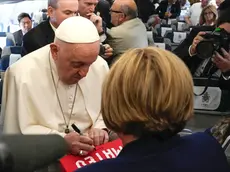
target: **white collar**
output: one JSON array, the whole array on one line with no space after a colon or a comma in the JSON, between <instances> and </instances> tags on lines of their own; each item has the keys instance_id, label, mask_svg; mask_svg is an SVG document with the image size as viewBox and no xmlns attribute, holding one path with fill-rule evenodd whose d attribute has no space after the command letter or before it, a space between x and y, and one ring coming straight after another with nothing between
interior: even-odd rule
<instances>
[{"instance_id":1,"label":"white collar","mask_svg":"<svg viewBox=\"0 0 230 172\"><path fill-rule=\"evenodd\" d=\"M56 28L51 24L53 23L49 22L51 27L54 32L56 31Z\"/></svg>"}]
</instances>

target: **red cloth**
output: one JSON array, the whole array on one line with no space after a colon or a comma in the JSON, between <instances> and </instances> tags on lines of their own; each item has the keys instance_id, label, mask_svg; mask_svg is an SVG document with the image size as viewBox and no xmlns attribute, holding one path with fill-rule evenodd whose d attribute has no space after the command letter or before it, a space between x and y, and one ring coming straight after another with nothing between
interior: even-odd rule
<instances>
[{"instance_id":1,"label":"red cloth","mask_svg":"<svg viewBox=\"0 0 230 172\"><path fill-rule=\"evenodd\" d=\"M98 146L95 151L92 152L88 155L84 157L80 156L67 155L63 157L60 161L63 171L64 172L72 172L84 166L106 159L115 158L120 152L122 148L122 143L120 139L117 139L117 140L107 143L103 145Z\"/></svg>"}]
</instances>

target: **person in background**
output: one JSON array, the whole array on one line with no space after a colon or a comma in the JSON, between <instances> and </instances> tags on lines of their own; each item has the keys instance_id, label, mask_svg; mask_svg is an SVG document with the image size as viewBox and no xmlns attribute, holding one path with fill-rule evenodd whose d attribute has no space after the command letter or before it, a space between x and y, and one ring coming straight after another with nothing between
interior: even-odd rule
<instances>
[{"instance_id":1,"label":"person in background","mask_svg":"<svg viewBox=\"0 0 230 172\"><path fill-rule=\"evenodd\" d=\"M220 5L224 0L216 0L216 4L218 8Z\"/></svg>"},{"instance_id":2,"label":"person in background","mask_svg":"<svg viewBox=\"0 0 230 172\"><path fill-rule=\"evenodd\" d=\"M102 17L101 19L100 15L95 14L95 9L98 4L98 0L79 0L79 6L78 11L80 15L80 16L84 17L92 21L96 27L100 36L101 43L102 43L106 40L106 31L107 31L105 22L103 22ZM100 55L104 57L106 59L110 58L113 54L113 48L108 44L104 44L102 47L102 44L101 44Z\"/></svg>"},{"instance_id":3,"label":"person in background","mask_svg":"<svg viewBox=\"0 0 230 172\"><path fill-rule=\"evenodd\" d=\"M146 28L144 24L137 16L138 15L137 8L136 4L134 0L115 0L110 10L111 16L111 21L114 26L109 30L108 31L108 36L107 41L110 46L114 49L114 53L115 59L126 51L131 48L143 48L148 46L148 40L147 35Z\"/></svg>"},{"instance_id":4,"label":"person in background","mask_svg":"<svg viewBox=\"0 0 230 172\"><path fill-rule=\"evenodd\" d=\"M103 81L108 72L108 65L99 55L100 38L96 28L91 21L79 16L74 17L70 17L62 22L56 30L54 42L35 51L25 56L7 69L5 74L1 112L1 121L4 134L57 134L64 137L69 147L70 153L81 156L87 155L90 151L94 150L94 147L108 142L108 131L105 126L100 111L101 89ZM80 130L75 132L73 124Z\"/></svg>"},{"instance_id":5,"label":"person in background","mask_svg":"<svg viewBox=\"0 0 230 172\"><path fill-rule=\"evenodd\" d=\"M12 45L11 46L22 46L22 43L23 37L26 33L32 29L32 21L30 15L27 13L21 13L20 15L19 13L18 20L20 28L21 29L13 33L13 35L15 43L16 44ZM7 44L9 47L10 45L8 43Z\"/></svg>"},{"instance_id":6,"label":"person in background","mask_svg":"<svg viewBox=\"0 0 230 172\"><path fill-rule=\"evenodd\" d=\"M190 8L190 2L187 0L180 0L181 10L186 10Z\"/></svg>"},{"instance_id":7,"label":"person in background","mask_svg":"<svg viewBox=\"0 0 230 172\"><path fill-rule=\"evenodd\" d=\"M158 171L165 172L212 172L216 171L227 172L230 170L224 151L221 146L209 131L197 133L182 137L178 134L186 125L193 115L193 104L194 100L193 93L193 79L188 69L181 59L168 51L154 47L150 48L132 49L123 54L112 67L104 82L102 93L101 109L103 118L105 123L108 128L117 133L123 144L123 148L117 158L105 160L79 169L77 172L127 172L131 171L148 172Z\"/></svg>"},{"instance_id":8,"label":"person in background","mask_svg":"<svg viewBox=\"0 0 230 172\"><path fill-rule=\"evenodd\" d=\"M194 28L187 37L173 52L178 56L185 62L193 76L198 77L209 77L211 69L213 68L212 74L219 79L219 88L229 90L230 86L230 55L229 50L226 50L221 47L219 52L215 51L211 56L204 59L199 57L199 55L197 52L197 45L203 40L205 35L208 30L212 32L217 28L223 31L228 34L230 34L230 17L229 19L230 13L230 2L225 1L219 6L218 17L216 25L212 26L202 26ZM212 67L214 62L215 68Z\"/></svg>"},{"instance_id":9,"label":"person in background","mask_svg":"<svg viewBox=\"0 0 230 172\"><path fill-rule=\"evenodd\" d=\"M157 9L157 13L158 13L160 18L163 19L175 19L180 16L181 11L180 4L178 0L163 0L162 2L161 0L159 7Z\"/></svg>"},{"instance_id":10,"label":"person in background","mask_svg":"<svg viewBox=\"0 0 230 172\"><path fill-rule=\"evenodd\" d=\"M23 55L29 54L30 53L44 46L53 42L54 40L54 33L56 29L61 23L61 22L70 17L75 16L76 16L78 9L78 0L48 0L48 13L49 19L44 22L41 23L32 29L26 34L24 35L23 40Z\"/></svg>"},{"instance_id":11,"label":"person in background","mask_svg":"<svg viewBox=\"0 0 230 172\"><path fill-rule=\"evenodd\" d=\"M108 1L104 0L99 0L97 5L95 9L95 13L97 14L98 12L100 15L100 16L105 23L106 25L106 27L110 28L112 27L111 22L111 18L110 11L109 11L111 6L110 5Z\"/></svg>"},{"instance_id":12,"label":"person in background","mask_svg":"<svg viewBox=\"0 0 230 172\"><path fill-rule=\"evenodd\" d=\"M210 0L201 0L201 2L194 3L190 8L188 12L185 16L185 22L190 26L195 26L200 23L199 22L200 15L204 7L206 7L209 3Z\"/></svg>"},{"instance_id":13,"label":"person in background","mask_svg":"<svg viewBox=\"0 0 230 172\"><path fill-rule=\"evenodd\" d=\"M199 25L202 26L212 26L216 24L216 21L218 17L217 10L215 6L213 5L209 5L205 7L204 7L201 13L200 18Z\"/></svg>"},{"instance_id":14,"label":"person in background","mask_svg":"<svg viewBox=\"0 0 230 172\"><path fill-rule=\"evenodd\" d=\"M138 12L138 16L142 21L143 23L147 23L147 22L151 15L152 16L154 14L156 14L156 9L153 1L152 3L151 0L135 0L136 5L137 3Z\"/></svg>"},{"instance_id":15,"label":"person in background","mask_svg":"<svg viewBox=\"0 0 230 172\"><path fill-rule=\"evenodd\" d=\"M79 0L79 6L78 11L80 15L81 16L86 18L92 21L95 25L98 31L99 35L100 35L104 34L105 30L103 27L103 23L102 18L98 15L94 13L95 11L95 9L98 3L98 0Z\"/></svg>"},{"instance_id":16,"label":"person in background","mask_svg":"<svg viewBox=\"0 0 230 172\"><path fill-rule=\"evenodd\" d=\"M180 16L179 17L179 21L185 21L185 18L184 18L186 14L187 14L190 7L190 2L187 0L180 0L181 10Z\"/></svg>"}]
</instances>

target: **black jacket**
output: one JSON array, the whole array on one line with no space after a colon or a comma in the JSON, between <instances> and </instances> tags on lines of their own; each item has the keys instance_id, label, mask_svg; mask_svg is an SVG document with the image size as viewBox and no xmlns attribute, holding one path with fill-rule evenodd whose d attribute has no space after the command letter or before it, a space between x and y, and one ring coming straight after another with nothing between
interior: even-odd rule
<instances>
[{"instance_id":1,"label":"black jacket","mask_svg":"<svg viewBox=\"0 0 230 172\"><path fill-rule=\"evenodd\" d=\"M30 53L44 46L53 42L54 41L54 37L55 35L53 30L49 22L49 20L46 20L35 27L25 34L23 38L23 55Z\"/></svg>"},{"instance_id":2,"label":"black jacket","mask_svg":"<svg viewBox=\"0 0 230 172\"><path fill-rule=\"evenodd\" d=\"M136 3L138 8L138 17L142 19L143 23L146 23L151 15L155 14L156 12L154 4L149 0L135 0Z\"/></svg>"},{"instance_id":3,"label":"black jacket","mask_svg":"<svg viewBox=\"0 0 230 172\"><path fill-rule=\"evenodd\" d=\"M168 4L168 0L165 0L161 1L161 2L158 8L157 7L157 12L160 18L163 19L165 18L165 13L167 10ZM179 1L176 1L173 5L172 3L171 10L172 11L170 11L172 15L170 18L173 19L180 16L181 10L180 4Z\"/></svg>"},{"instance_id":4,"label":"black jacket","mask_svg":"<svg viewBox=\"0 0 230 172\"><path fill-rule=\"evenodd\" d=\"M13 34L16 46L22 46L22 42L23 36L22 30L19 30L13 33Z\"/></svg>"},{"instance_id":5,"label":"black jacket","mask_svg":"<svg viewBox=\"0 0 230 172\"><path fill-rule=\"evenodd\" d=\"M209 134L205 132L203 133L197 133L187 136L181 137L175 136L170 139L164 141L153 138L142 138L132 142L128 144L122 149L117 158L108 159L97 163L86 166L77 170L77 172L215 172L217 171L222 172L226 172L230 170L229 166L227 162L226 157L223 150L221 146L214 137Z\"/></svg>"}]
</instances>

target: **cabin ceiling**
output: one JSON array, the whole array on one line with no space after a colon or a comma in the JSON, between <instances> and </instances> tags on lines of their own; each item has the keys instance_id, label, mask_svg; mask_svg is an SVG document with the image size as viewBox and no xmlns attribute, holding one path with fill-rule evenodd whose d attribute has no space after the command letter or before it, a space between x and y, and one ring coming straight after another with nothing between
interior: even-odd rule
<instances>
[{"instance_id":1,"label":"cabin ceiling","mask_svg":"<svg viewBox=\"0 0 230 172\"><path fill-rule=\"evenodd\" d=\"M0 0L0 4L6 4L17 3L25 0ZM32 1L34 0L30 0Z\"/></svg>"}]
</instances>

